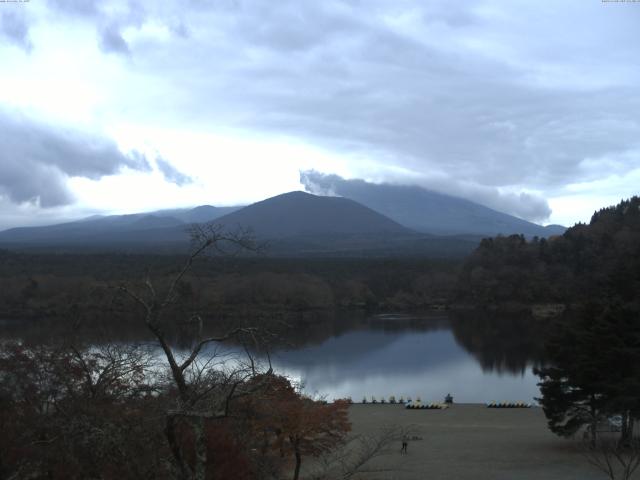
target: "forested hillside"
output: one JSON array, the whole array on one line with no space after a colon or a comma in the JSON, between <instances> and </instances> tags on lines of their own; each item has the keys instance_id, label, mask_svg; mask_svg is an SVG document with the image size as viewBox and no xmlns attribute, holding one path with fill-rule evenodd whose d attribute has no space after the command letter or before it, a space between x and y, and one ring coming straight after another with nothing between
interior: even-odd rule
<instances>
[{"instance_id":1,"label":"forested hillside","mask_svg":"<svg viewBox=\"0 0 640 480\"><path fill-rule=\"evenodd\" d=\"M341 308L423 308L446 303L452 297L460 262L420 258L342 259L249 257L229 258L208 257L201 260L183 280L183 287L190 292L189 298L198 299L200 309L231 313L257 311L293 311ZM137 280L148 275L160 282L166 280L184 260L182 256L109 254L99 255L48 254L16 253L0 250L0 318L65 318L69 308L93 303L112 297L107 287Z\"/></svg>"},{"instance_id":2,"label":"forested hillside","mask_svg":"<svg viewBox=\"0 0 640 480\"><path fill-rule=\"evenodd\" d=\"M563 235L544 239L535 238L530 241L519 235L485 239L465 263L460 277L459 297L467 301L486 303L523 302L551 302L572 303L603 296L624 302L637 301L640 291L640 197L634 197L615 206L602 209L594 214L589 224L578 224L566 231Z\"/></svg>"}]
</instances>

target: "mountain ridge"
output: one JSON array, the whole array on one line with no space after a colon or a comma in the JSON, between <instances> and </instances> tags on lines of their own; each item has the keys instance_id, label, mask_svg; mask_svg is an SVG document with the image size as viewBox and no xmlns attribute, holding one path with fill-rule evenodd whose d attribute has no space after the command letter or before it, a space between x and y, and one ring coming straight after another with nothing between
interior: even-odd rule
<instances>
[{"instance_id":1,"label":"mountain ridge","mask_svg":"<svg viewBox=\"0 0 640 480\"><path fill-rule=\"evenodd\" d=\"M438 235L450 235L467 234L487 236L521 234L529 237L536 236L544 237L561 234L565 231L566 227L551 225L546 227L493 209L467 199L433 191L416 185L397 185L386 183L377 184L358 179L346 180L337 175L327 175L312 170L300 173L300 181L308 191L329 193L354 200L386 216L407 227L420 232Z\"/></svg>"},{"instance_id":2,"label":"mountain ridge","mask_svg":"<svg viewBox=\"0 0 640 480\"><path fill-rule=\"evenodd\" d=\"M316 234L346 234L389 233L404 234L413 232L407 228L379 213L350 199L339 197L331 197L319 196L300 191L294 191L271 197L219 218L214 222L230 227L250 227L259 236L267 238L282 238L294 236Z\"/></svg>"},{"instance_id":3,"label":"mountain ridge","mask_svg":"<svg viewBox=\"0 0 640 480\"><path fill-rule=\"evenodd\" d=\"M190 224L210 221L229 230L240 228L252 230L258 240L270 242L269 254L280 256L409 256L413 255L442 257L467 255L478 245L483 235L472 231L463 231L448 235L437 235L409 228L400 222L353 199L340 196L320 196L300 191L294 191L268 198L245 207L216 207L204 205L190 209L170 209L138 214L103 216L95 216L77 221L41 227L21 227L0 232L0 247L16 249L35 249L65 251L119 251L136 252L141 251L170 252L184 251L188 248L190 239L188 228ZM538 236L551 236L556 232L537 225L545 234Z\"/></svg>"}]
</instances>

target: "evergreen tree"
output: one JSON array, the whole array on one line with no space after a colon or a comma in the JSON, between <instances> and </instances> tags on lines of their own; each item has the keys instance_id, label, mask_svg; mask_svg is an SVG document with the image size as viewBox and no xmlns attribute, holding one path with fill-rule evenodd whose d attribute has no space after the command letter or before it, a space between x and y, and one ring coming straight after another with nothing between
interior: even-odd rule
<instances>
[{"instance_id":1,"label":"evergreen tree","mask_svg":"<svg viewBox=\"0 0 640 480\"><path fill-rule=\"evenodd\" d=\"M588 312L595 307L591 306L578 313L571 311L567 312L554 326L548 336L545 346L546 358L550 365L533 371L542 379L539 385L542 395L539 400L547 417L550 430L558 435L567 437L575 434L581 428L587 424L593 442L595 438L597 422L603 414L604 406L607 402L601 387L603 378L606 374L598 364L598 355L602 346L593 328L593 316Z\"/></svg>"},{"instance_id":2,"label":"evergreen tree","mask_svg":"<svg viewBox=\"0 0 640 480\"><path fill-rule=\"evenodd\" d=\"M542 380L539 384L542 395L540 401L548 420L549 428L555 433L562 436L572 436L583 426L588 425L594 443L598 421L604 417L618 414L622 416L622 441L631 439L635 419L640 418L640 326L638 312L634 305L605 304L592 302L577 311L568 312L550 333L546 345L546 350L549 366L535 370Z\"/></svg>"}]
</instances>

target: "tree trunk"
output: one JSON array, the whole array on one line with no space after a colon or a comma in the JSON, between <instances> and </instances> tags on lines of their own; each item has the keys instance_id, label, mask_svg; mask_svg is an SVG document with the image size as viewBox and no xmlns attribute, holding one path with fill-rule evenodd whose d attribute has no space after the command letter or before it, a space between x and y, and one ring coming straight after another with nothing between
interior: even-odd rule
<instances>
[{"instance_id":1,"label":"tree trunk","mask_svg":"<svg viewBox=\"0 0 640 480\"><path fill-rule=\"evenodd\" d=\"M155 325L155 321L147 318L146 324L150 330L156 337L164 353L171 370L173 378L177 386L181 401L185 403L188 401L187 394L188 389L185 377L183 371L178 364L172 350L167 341L163 332Z\"/></svg>"},{"instance_id":2,"label":"tree trunk","mask_svg":"<svg viewBox=\"0 0 640 480\"><path fill-rule=\"evenodd\" d=\"M205 417L196 417L192 419L192 423L195 439L195 457L194 480L206 480L207 460L206 423Z\"/></svg>"},{"instance_id":3,"label":"tree trunk","mask_svg":"<svg viewBox=\"0 0 640 480\"><path fill-rule=\"evenodd\" d=\"M269 444L268 441L268 435L266 430L263 430L262 432L263 436L263 440L261 450L261 454L264 455L265 455L268 449Z\"/></svg>"},{"instance_id":4,"label":"tree trunk","mask_svg":"<svg viewBox=\"0 0 640 480\"><path fill-rule=\"evenodd\" d=\"M298 442L292 440L292 443L294 447L295 459L296 461L294 473L293 480L298 480L299 478L300 471L302 458L301 455L301 451L300 453Z\"/></svg>"},{"instance_id":5,"label":"tree trunk","mask_svg":"<svg viewBox=\"0 0 640 480\"><path fill-rule=\"evenodd\" d=\"M628 445L632 442L633 438L634 423L635 421L630 411L625 411L622 417L622 423L620 443L624 446Z\"/></svg>"},{"instance_id":6,"label":"tree trunk","mask_svg":"<svg viewBox=\"0 0 640 480\"><path fill-rule=\"evenodd\" d=\"M595 406L595 399L592 394L591 401L591 415L592 421L590 427L590 439L591 447L595 449L597 442L597 427L598 419L597 410Z\"/></svg>"},{"instance_id":7,"label":"tree trunk","mask_svg":"<svg viewBox=\"0 0 640 480\"><path fill-rule=\"evenodd\" d=\"M184 460L182 453L176 434L176 420L174 416L169 414L166 418L166 423L165 432L170 449L179 470L179 479L189 479L190 474Z\"/></svg>"}]
</instances>

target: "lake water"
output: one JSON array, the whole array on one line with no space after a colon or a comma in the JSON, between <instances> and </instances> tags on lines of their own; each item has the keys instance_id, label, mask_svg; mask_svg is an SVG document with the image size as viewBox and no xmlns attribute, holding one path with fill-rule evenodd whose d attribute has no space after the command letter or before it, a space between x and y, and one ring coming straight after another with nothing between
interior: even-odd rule
<instances>
[{"instance_id":1,"label":"lake water","mask_svg":"<svg viewBox=\"0 0 640 480\"><path fill-rule=\"evenodd\" d=\"M539 396L538 379L532 372L532 366L541 363L541 337L546 325L530 318L514 317L498 317L494 314L473 312L447 314L411 315L392 314L366 316L347 313L327 319L314 319L297 323L285 333L283 341L271 349L271 361L277 373L284 374L303 385L306 394L329 399L351 397L356 403L366 397L369 402L373 396L378 400L389 396L419 398L424 402L442 401L449 392L459 404L498 401L517 401L534 402L534 397ZM26 326L21 322L0 323L0 338L27 338L34 342L46 341L52 330L37 325ZM117 328L117 342L147 343L149 333L141 326L129 330ZM216 348L238 352L237 348L231 345ZM91 344L96 340L86 339Z\"/></svg>"},{"instance_id":2,"label":"lake water","mask_svg":"<svg viewBox=\"0 0 640 480\"><path fill-rule=\"evenodd\" d=\"M365 395L370 402L372 395L378 400L391 396L421 398L423 402L442 401L446 393L452 393L456 402L465 403L500 401L520 401L533 402L534 397L539 396L538 378L531 372L535 359L520 355L513 364L506 354L503 362L495 362L495 354L489 358L483 357L480 342L471 343L480 347L477 352L470 351L456 334L455 325L447 320L398 316L392 319L386 316L381 323L375 316L368 323L368 327L336 334L316 344L273 353L272 363L276 369L301 382L306 393L316 396L324 396L328 399L350 397L359 403ZM506 345L502 353L512 350L513 345ZM492 339L500 343L500 337Z\"/></svg>"}]
</instances>

